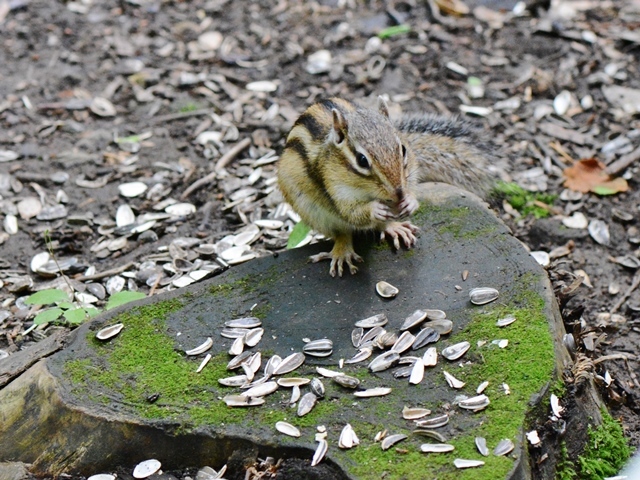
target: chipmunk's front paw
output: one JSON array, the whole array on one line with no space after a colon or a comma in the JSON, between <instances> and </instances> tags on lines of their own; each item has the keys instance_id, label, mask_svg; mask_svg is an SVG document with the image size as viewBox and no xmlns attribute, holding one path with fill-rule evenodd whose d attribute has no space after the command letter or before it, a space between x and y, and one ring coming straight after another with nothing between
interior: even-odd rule
<instances>
[{"instance_id":1,"label":"chipmunk's front paw","mask_svg":"<svg viewBox=\"0 0 640 480\"><path fill-rule=\"evenodd\" d=\"M419 228L409 222L391 222L386 226L385 230L381 232L381 241L387 239L393 243L393 245L396 249L400 249L400 238L406 247L410 248L415 245L417 239L415 235Z\"/></svg>"},{"instance_id":2,"label":"chipmunk's front paw","mask_svg":"<svg viewBox=\"0 0 640 480\"><path fill-rule=\"evenodd\" d=\"M398 217L399 218L407 217L417 210L419 206L419 201L411 194L407 194L399 204L398 207L399 212Z\"/></svg>"},{"instance_id":3,"label":"chipmunk's front paw","mask_svg":"<svg viewBox=\"0 0 640 480\"><path fill-rule=\"evenodd\" d=\"M396 216L392 209L387 205L383 203L375 200L372 204L372 217L376 220L383 221L387 221L395 218Z\"/></svg>"}]
</instances>

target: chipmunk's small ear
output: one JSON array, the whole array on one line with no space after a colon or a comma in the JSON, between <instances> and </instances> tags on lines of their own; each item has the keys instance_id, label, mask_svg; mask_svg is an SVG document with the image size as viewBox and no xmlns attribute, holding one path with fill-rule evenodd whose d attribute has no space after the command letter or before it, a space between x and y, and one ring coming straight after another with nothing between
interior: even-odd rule
<instances>
[{"instance_id":1,"label":"chipmunk's small ear","mask_svg":"<svg viewBox=\"0 0 640 480\"><path fill-rule=\"evenodd\" d=\"M389 118L389 114L388 105L386 101L382 96L378 96L378 107L379 113L380 113L386 117Z\"/></svg>"},{"instance_id":2,"label":"chipmunk's small ear","mask_svg":"<svg viewBox=\"0 0 640 480\"><path fill-rule=\"evenodd\" d=\"M332 140L336 145L340 145L345 139L347 135L348 127L346 120L342 114L338 110L334 108L332 111L332 119L333 121L332 130L330 134Z\"/></svg>"}]
</instances>

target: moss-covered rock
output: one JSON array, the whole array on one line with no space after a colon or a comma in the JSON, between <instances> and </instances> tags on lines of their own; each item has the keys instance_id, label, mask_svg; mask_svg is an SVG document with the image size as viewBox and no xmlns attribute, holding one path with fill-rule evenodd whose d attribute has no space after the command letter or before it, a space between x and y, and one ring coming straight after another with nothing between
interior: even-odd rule
<instances>
[{"instance_id":1,"label":"moss-covered rock","mask_svg":"<svg viewBox=\"0 0 640 480\"><path fill-rule=\"evenodd\" d=\"M330 449L323 467L329 469L328 478L349 478L438 479L530 478L528 451L522 439L534 413L547 414L540 403L569 359L560 342L563 330L546 274L498 220L476 198L449 187L433 187L423 193L425 201L414 219L422 230L417 247L409 254L379 248L366 237L355 247L366 261L356 276L337 279L329 277L327 264L307 264L306 256L329 247L318 245L251 262L207 282L119 308L78 329L70 346L40 364L0 392L0 403L11 406L0 415L0 459L32 462L39 473L79 472L87 474L116 465L127 465L151 456L162 460L166 468L207 464L218 467L236 451L258 452L262 456L311 458L317 425L327 426ZM437 366L427 370L424 381L416 387L393 377L391 370L371 375L365 363L345 366L342 370L361 379L363 387L390 386L394 390L386 397L358 399L350 391L325 379L326 395L309 414L299 419L289 404L290 391L282 389L267 397L264 407L232 410L220 398L238 390L220 386L218 379L236 373L225 370L231 341L218 335L225 320L251 314L261 317L266 332L258 347L264 359L301 350L304 338L331 338L335 345L331 357L311 358L292 375L311 377L318 365L338 369L338 360L352 357L351 332L355 321L377 313L386 313L390 321L386 328L397 331L405 317L418 308L440 308L454 321L454 331L437 342L438 350L465 339L472 348L455 363L440 359ZM412 434L413 424L401 418L403 405L428 407L435 413L450 413L450 423L439 430L456 449L450 454L422 454L418 446L428 440ZM457 395L472 396L482 381L488 381L489 408L475 414L454 406ZM507 457L481 457L474 445L475 436L484 436L491 449L503 438L513 439L517 448ZM469 289L489 285L501 291L498 301L481 307L469 304ZM210 337L214 340L211 360L200 373L195 373L203 357L187 357L184 352ZM344 451L337 447L338 434L348 421L362 440L358 447ZM390 433L407 433L410 438L384 452L373 437L385 428ZM120 335L105 343L94 339L97 329L117 321L125 325ZM399 287L400 294L390 302L377 296L373 285L383 279ZM275 433L274 423L285 419L303 430L299 440ZM451 462L457 457L485 460L482 468L457 471ZM448 371L467 384L457 392L447 386L442 370ZM505 328L496 327L497 319L514 314L516 321ZM18 446L10 440L16 433L32 437ZM498 339L509 340L505 349L495 344ZM47 437L55 427L55 442Z\"/></svg>"}]
</instances>

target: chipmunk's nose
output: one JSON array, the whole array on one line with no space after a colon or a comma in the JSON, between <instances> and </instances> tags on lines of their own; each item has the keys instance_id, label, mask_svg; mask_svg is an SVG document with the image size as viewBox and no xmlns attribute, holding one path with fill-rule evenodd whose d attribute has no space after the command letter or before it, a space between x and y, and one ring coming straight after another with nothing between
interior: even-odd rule
<instances>
[{"instance_id":1,"label":"chipmunk's nose","mask_svg":"<svg viewBox=\"0 0 640 480\"><path fill-rule=\"evenodd\" d=\"M397 197L397 201L400 202L404 199L405 193L402 187L398 187L397 189L396 187L395 193Z\"/></svg>"}]
</instances>

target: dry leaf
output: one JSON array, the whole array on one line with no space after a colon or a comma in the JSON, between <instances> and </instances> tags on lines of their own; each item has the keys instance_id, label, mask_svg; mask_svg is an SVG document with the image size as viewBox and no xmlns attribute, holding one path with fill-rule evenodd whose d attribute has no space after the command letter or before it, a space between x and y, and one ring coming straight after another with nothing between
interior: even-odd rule
<instances>
[{"instance_id":1,"label":"dry leaf","mask_svg":"<svg viewBox=\"0 0 640 480\"><path fill-rule=\"evenodd\" d=\"M605 172L605 165L593 158L589 159L583 159L577 162L573 165L565 169L563 173L566 178L564 185L566 188L584 193L591 192L601 195L608 195L626 191L628 190L628 185L625 179L621 178L613 178Z\"/></svg>"},{"instance_id":2,"label":"dry leaf","mask_svg":"<svg viewBox=\"0 0 640 480\"><path fill-rule=\"evenodd\" d=\"M456 15L458 16L467 15L470 11L469 7L461 0L435 0L436 5L437 5L441 12L450 15Z\"/></svg>"}]
</instances>

